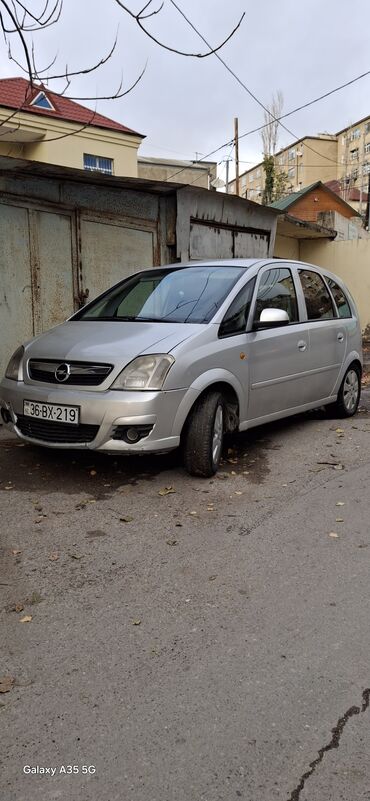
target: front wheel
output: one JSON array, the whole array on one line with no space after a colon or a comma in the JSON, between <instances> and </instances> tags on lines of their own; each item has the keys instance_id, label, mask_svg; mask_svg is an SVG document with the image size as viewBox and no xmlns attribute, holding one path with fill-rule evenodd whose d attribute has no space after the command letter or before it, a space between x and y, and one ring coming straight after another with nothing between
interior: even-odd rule
<instances>
[{"instance_id":1,"label":"front wheel","mask_svg":"<svg viewBox=\"0 0 370 801\"><path fill-rule=\"evenodd\" d=\"M216 391L210 391L199 399L191 412L184 435L183 454L184 466L189 474L195 476L210 477L216 473L220 462L224 431L224 402L222 394Z\"/></svg>"},{"instance_id":2,"label":"front wheel","mask_svg":"<svg viewBox=\"0 0 370 801\"><path fill-rule=\"evenodd\" d=\"M359 404L361 391L361 373L359 368L356 364L352 364L347 370L344 377L338 393L337 400L331 407L334 413L341 417L348 417L353 416L356 412Z\"/></svg>"}]
</instances>

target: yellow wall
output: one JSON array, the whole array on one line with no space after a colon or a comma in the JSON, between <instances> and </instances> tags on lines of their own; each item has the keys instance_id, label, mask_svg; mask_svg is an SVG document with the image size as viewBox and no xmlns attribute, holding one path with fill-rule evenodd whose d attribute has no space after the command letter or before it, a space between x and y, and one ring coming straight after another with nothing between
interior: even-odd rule
<instances>
[{"instance_id":1,"label":"yellow wall","mask_svg":"<svg viewBox=\"0 0 370 801\"><path fill-rule=\"evenodd\" d=\"M137 177L137 150L143 138L133 135L127 135L121 132L95 127L91 125L85 128L78 124L24 113L17 113L7 125L16 127L19 122L19 139L22 134L22 129L26 131L28 136L44 136L40 141L15 143L4 141L5 135L0 139L0 155L5 155L59 165L83 169L83 153L113 159L113 174L128 177ZM4 109L0 109L0 123L6 120L10 113ZM16 130L12 137L18 136Z\"/></svg>"},{"instance_id":2,"label":"yellow wall","mask_svg":"<svg viewBox=\"0 0 370 801\"><path fill-rule=\"evenodd\" d=\"M299 260L300 250L300 240L295 238L284 236L278 233L276 236L274 251L274 258L282 258L295 260Z\"/></svg>"},{"instance_id":3,"label":"yellow wall","mask_svg":"<svg viewBox=\"0 0 370 801\"><path fill-rule=\"evenodd\" d=\"M348 287L358 307L362 331L370 325L370 240L359 239L357 240L337 241L331 242L324 240L300 240L300 260L321 266L338 275Z\"/></svg>"}]
</instances>

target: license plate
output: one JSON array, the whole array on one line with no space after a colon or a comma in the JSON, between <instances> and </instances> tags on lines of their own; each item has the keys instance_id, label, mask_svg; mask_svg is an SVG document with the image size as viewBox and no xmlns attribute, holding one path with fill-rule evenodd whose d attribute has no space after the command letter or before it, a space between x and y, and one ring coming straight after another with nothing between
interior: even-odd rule
<instances>
[{"instance_id":1,"label":"license plate","mask_svg":"<svg viewBox=\"0 0 370 801\"><path fill-rule=\"evenodd\" d=\"M67 424L77 425L79 422L79 406L74 406L60 405L54 404L35 402L24 400L23 409L24 415L34 418Z\"/></svg>"}]
</instances>

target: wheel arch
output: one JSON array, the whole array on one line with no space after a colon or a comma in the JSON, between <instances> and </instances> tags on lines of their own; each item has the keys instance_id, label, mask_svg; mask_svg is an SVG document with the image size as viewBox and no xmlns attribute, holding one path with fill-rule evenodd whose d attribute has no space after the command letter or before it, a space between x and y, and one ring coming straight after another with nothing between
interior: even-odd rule
<instances>
[{"instance_id":1,"label":"wheel arch","mask_svg":"<svg viewBox=\"0 0 370 801\"><path fill-rule=\"evenodd\" d=\"M173 431L177 434L182 434L187 421L197 401L209 391L220 391L223 395L225 399L226 413L226 430L230 431L238 428L241 412L243 408L243 389L235 377L225 371L215 371L210 372L196 381L189 389L182 401L177 411L174 422Z\"/></svg>"}]
</instances>

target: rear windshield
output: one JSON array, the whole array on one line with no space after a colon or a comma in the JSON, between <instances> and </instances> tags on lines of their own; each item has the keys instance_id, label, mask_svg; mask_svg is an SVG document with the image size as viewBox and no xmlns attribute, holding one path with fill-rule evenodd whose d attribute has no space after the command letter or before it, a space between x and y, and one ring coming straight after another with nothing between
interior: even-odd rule
<instances>
[{"instance_id":1,"label":"rear windshield","mask_svg":"<svg viewBox=\"0 0 370 801\"><path fill-rule=\"evenodd\" d=\"M89 321L144 321L190 323L207 323L214 315L232 288L245 271L246 267L222 266L195 266L193 267L151 270L137 274L109 290L76 314L73 319Z\"/></svg>"}]
</instances>

